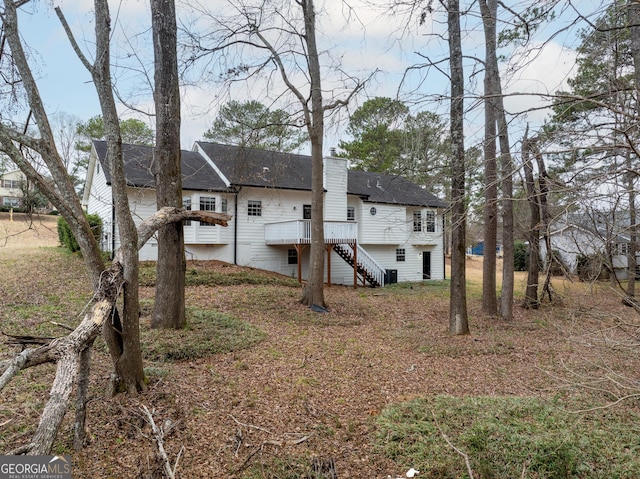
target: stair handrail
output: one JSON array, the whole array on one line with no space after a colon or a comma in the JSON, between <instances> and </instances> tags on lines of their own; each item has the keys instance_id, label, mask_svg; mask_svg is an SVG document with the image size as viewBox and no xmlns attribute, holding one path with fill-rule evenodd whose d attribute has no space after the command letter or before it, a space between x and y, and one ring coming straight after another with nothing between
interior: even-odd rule
<instances>
[{"instance_id":1,"label":"stair handrail","mask_svg":"<svg viewBox=\"0 0 640 479\"><path fill-rule=\"evenodd\" d=\"M385 273L385 269L377 263L373 257L369 255L366 250L359 245L357 245L357 264L370 273L381 287L384 286Z\"/></svg>"}]
</instances>

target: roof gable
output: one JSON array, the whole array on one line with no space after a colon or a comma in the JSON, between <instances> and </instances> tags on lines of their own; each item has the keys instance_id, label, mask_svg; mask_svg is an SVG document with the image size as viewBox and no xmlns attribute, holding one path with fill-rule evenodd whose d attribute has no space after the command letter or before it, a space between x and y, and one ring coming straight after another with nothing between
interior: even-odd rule
<instances>
[{"instance_id":1,"label":"roof gable","mask_svg":"<svg viewBox=\"0 0 640 479\"><path fill-rule=\"evenodd\" d=\"M223 191L227 189L225 184L201 155L196 152L181 149L182 175L182 188L188 190L213 191ZM153 147L138 145L122 144L125 169L125 174L128 186L155 188L155 181L152 169L153 155ZM103 168L107 184L111 184L110 170L106 160L107 152L107 145L105 141L94 141L93 145L99 160Z\"/></svg>"}]
</instances>

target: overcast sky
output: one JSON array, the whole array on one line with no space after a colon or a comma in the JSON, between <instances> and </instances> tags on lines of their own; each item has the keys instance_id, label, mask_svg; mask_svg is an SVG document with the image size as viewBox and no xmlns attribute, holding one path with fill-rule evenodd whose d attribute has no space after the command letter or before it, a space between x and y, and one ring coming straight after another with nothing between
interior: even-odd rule
<instances>
[{"instance_id":1,"label":"overcast sky","mask_svg":"<svg viewBox=\"0 0 640 479\"><path fill-rule=\"evenodd\" d=\"M446 45L438 36L446 30L442 15L428 16L424 25L418 26L417 16L391 15L384 9L365 6L365 0L349 0L350 11L340 0L325 0L318 5L324 7L318 17L318 40L324 63L341 61L342 69L356 77L363 78L376 70L380 70L350 108L352 110L368 98L378 96L401 97L416 111L423 108L448 114L446 61L436 68L425 69L406 74L407 68L430 60L439 61L446 57ZM526 50L504 52L508 58L501 65L503 86L506 93L524 93L505 100L507 111L515 113L533 110L517 120L521 126L526 120L538 125L548 112L533 109L545 106L533 93L552 93L563 87L575 64L576 26L567 28L576 17L576 10L587 16L602 9L600 0L575 0L554 23L543 30ZM73 115L84 121L100 112L97 97L89 75L75 55L49 2L37 1L24 7L20 16L20 26L25 42L30 46L34 69L49 113L61 112ZM151 111L152 102L147 81L153 78L151 48L149 44L149 6L147 0L124 0L110 3L114 31L114 78L119 92L140 110ZM184 86L182 92L182 147L188 150L212 123L220 104L230 99L255 99L267 104L278 101L279 93L274 87L267 88L266 78L259 78L251 84L240 83L231 88L199 81ZM91 14L92 2L85 0L60 0L60 5L86 55L92 57L93 22ZM476 11L470 11L463 20L463 54L480 58L484 55L481 25ZM471 98L468 102L467 134L470 142L481 130L483 109ZM482 69L474 60L466 60L465 69L469 94L480 93L482 86ZM328 130L325 148L336 145L346 124L347 111L333 118L333 127ZM122 117L134 116L149 122L153 128L153 121L121 105L120 110ZM211 9L224 9L225 0L202 0ZM325 67L325 88L335 86L330 69ZM517 11L530 2L518 0L509 2ZM181 9L180 19L186 21L191 15ZM551 39L553 32L563 30ZM199 25L206 25L201 17Z\"/></svg>"}]
</instances>

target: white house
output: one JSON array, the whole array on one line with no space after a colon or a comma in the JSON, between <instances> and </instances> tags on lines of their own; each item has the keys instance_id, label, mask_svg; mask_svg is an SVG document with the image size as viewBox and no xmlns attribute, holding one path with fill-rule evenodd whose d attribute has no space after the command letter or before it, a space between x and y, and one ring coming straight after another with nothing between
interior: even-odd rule
<instances>
[{"instance_id":1,"label":"white house","mask_svg":"<svg viewBox=\"0 0 640 479\"><path fill-rule=\"evenodd\" d=\"M549 234L552 250L558 253L563 263L567 268L567 272L573 274L577 274L578 258L581 256L590 256L596 254L601 254L604 250L604 243L601 237L594 233L580 226L572 224L568 224L553 230ZM541 258L546 258L546 245L543 237L540 241Z\"/></svg>"},{"instance_id":2,"label":"white house","mask_svg":"<svg viewBox=\"0 0 640 479\"><path fill-rule=\"evenodd\" d=\"M233 216L227 228L187 221L184 228L187 259L216 260L268 270L303 279L308 277L311 204L311 157L197 141L192 151L182 151L183 205L187 208L228 213ZM327 156L324 160L324 226L327 251L325 279L330 284L354 284L355 276L361 284L380 285L391 282L420 281L424 279L444 279L443 215L446 205L430 193L400 176L349 170L346 159ZM120 245L112 207L111 178L106 160L106 142L95 141L93 145L82 202L88 212L100 214L104 223L103 250L113 251ZM132 212L139 221L156 211L151 147L124 145L125 172L129 189L129 201ZM157 242L153 238L140 251L141 260L157 260Z\"/></svg>"},{"instance_id":3,"label":"white house","mask_svg":"<svg viewBox=\"0 0 640 479\"><path fill-rule=\"evenodd\" d=\"M578 274L578 258L583 257L594 257L598 258L603 267L613 271L619 280L626 280L628 276L628 264L629 238L619 235L609 234L609 239L588 228L570 223L565 223L552 230L549 234L552 250L559 254L560 258L570 274ZM546 245L542 237L540 243L540 253L542 258L546 258ZM636 261L640 266L640 254Z\"/></svg>"},{"instance_id":4,"label":"white house","mask_svg":"<svg viewBox=\"0 0 640 479\"><path fill-rule=\"evenodd\" d=\"M19 170L13 170L0 175L0 205L6 207L16 208L20 207L23 194L21 188L22 184L26 181L26 176Z\"/></svg>"}]
</instances>

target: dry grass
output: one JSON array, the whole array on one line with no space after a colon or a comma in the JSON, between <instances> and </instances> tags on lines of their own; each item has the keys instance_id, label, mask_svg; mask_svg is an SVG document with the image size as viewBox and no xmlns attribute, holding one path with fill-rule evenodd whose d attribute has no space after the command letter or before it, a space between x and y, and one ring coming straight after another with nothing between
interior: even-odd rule
<instances>
[{"instance_id":1,"label":"dry grass","mask_svg":"<svg viewBox=\"0 0 640 479\"><path fill-rule=\"evenodd\" d=\"M407 399L444 394L459 396L522 396L544 398L560 395L588 394L589 400L600 405L616 397L610 393L585 391L585 380L638 371L640 364L636 351L622 346L630 342L638 314L620 305L619 299L604 286L573 285L556 280L556 289L563 295L562 305L531 311L516 308L514 321L507 323L481 314L478 300L469 299L471 336L449 337L447 284L435 282L378 289L326 288L326 298L331 310L327 315L314 314L299 304L300 288L270 285L191 286L186 292L189 306L216 311L247 322L263 331L266 339L249 349L207 356L191 361L148 361L149 389L138 397L103 398L110 361L103 345L98 344L94 356L92 399L89 408L89 444L80 454L70 451L70 423L61 431L55 451L72 453L76 477L152 477L157 465L153 445L138 407L147 405L160 425L174 424L166 438L167 453L174 459L182 451L177 475L184 478L295 477L313 457L334 458L339 477L387 478L401 476L404 471L374 448L377 415L387 406ZM16 310L32 303L36 317L25 315L21 321L36 329L47 322L46 306L59 314L65 310L71 323L81 308L78 298L88 299L90 293L83 278L83 266L80 258L40 249L23 254L0 248L0 266L5 284L23 284L3 293L2 323L17 321ZM0 449L5 450L24 444L33 432L53 370L49 367L27 372L0 397ZM470 261L469 281L476 281L481 261ZM153 301L153 288L143 288L142 295L147 305ZM150 319L142 316L143 330ZM604 387L615 393L613 383ZM2 346L3 356L11 350Z\"/></svg>"}]
</instances>

